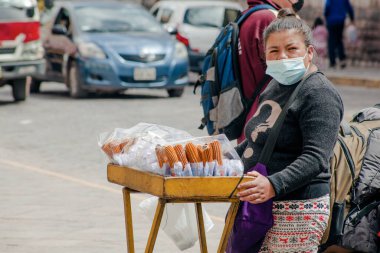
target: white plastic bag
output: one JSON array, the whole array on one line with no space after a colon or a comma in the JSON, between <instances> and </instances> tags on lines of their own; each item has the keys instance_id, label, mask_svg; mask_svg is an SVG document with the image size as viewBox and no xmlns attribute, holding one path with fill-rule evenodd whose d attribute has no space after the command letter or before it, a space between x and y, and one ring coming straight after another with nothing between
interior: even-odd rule
<instances>
[{"instance_id":1,"label":"white plastic bag","mask_svg":"<svg viewBox=\"0 0 380 253\"><path fill-rule=\"evenodd\" d=\"M160 227L172 240L178 248L182 251L192 247L198 239L198 231L196 217L195 208L194 204L186 203L180 203L172 204L170 203L165 205L165 207ZM158 201L158 197L151 197L142 201L139 205L140 210L147 216L149 220L153 221L154 216L156 209ZM203 209L203 214L205 230L207 232L211 230L214 224L204 208Z\"/></svg>"},{"instance_id":2,"label":"white plastic bag","mask_svg":"<svg viewBox=\"0 0 380 253\"><path fill-rule=\"evenodd\" d=\"M358 30L355 25L351 24L346 28L345 34L346 40L349 46L357 46L359 38L359 35Z\"/></svg>"}]
</instances>

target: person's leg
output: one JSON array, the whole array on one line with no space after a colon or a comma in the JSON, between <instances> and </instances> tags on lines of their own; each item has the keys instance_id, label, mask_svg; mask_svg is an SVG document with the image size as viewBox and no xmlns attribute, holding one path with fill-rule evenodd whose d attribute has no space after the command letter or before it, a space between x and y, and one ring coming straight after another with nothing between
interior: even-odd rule
<instances>
[{"instance_id":1,"label":"person's leg","mask_svg":"<svg viewBox=\"0 0 380 253\"><path fill-rule=\"evenodd\" d=\"M340 23L342 24L337 24L336 27L336 47L338 51L338 55L340 62L340 64L342 68L346 67L345 59L346 59L345 51L343 41L343 37L344 23Z\"/></svg>"},{"instance_id":2,"label":"person's leg","mask_svg":"<svg viewBox=\"0 0 380 253\"><path fill-rule=\"evenodd\" d=\"M335 27L334 25L330 25L326 28L328 28L328 51L329 55L330 67L334 67L336 64L335 56L336 44L336 38Z\"/></svg>"}]
</instances>

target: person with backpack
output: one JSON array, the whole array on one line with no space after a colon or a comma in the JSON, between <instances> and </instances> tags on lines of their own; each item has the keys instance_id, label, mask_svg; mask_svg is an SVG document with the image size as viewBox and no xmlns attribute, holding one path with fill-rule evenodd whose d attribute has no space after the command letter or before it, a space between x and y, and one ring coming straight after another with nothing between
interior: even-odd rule
<instances>
[{"instance_id":1,"label":"person with backpack","mask_svg":"<svg viewBox=\"0 0 380 253\"><path fill-rule=\"evenodd\" d=\"M262 32L269 23L274 20L277 12L281 8L292 8L296 11L300 10L303 5L303 0L247 0L249 8L238 17L235 22L231 22L223 28L204 58L202 72L194 88L194 95L198 86L201 85L201 105L203 108L203 115L199 129L206 129L210 135L220 134L223 133L230 140L238 139L238 144L243 138L242 133L247 120L251 117L257 108L257 98L271 78L264 73L266 68L262 44Z\"/></svg>"},{"instance_id":2,"label":"person with backpack","mask_svg":"<svg viewBox=\"0 0 380 253\"><path fill-rule=\"evenodd\" d=\"M310 27L290 9L281 9L276 19L265 29L263 36L267 69L266 73L274 78L259 98L259 107L245 127L246 138L236 149L242 160L248 176L255 178L238 186L238 195L241 202L229 242L230 252L257 252L250 249L242 250L234 250L234 248L254 238L256 234L248 233L240 238L234 238L234 233L238 232L243 235L243 231L237 231L236 227L249 222L248 218L256 219L249 215L249 205L256 207L272 200L273 225L266 234L259 252L316 252L328 223L330 211L330 181L329 164L338 135L339 126L343 116L343 103L337 91L332 84L318 69L313 63L314 51L312 43L312 33ZM261 164L262 153L268 152L268 143L274 145L265 164ZM247 220L240 220L242 216ZM279 133L275 137L274 132Z\"/></svg>"},{"instance_id":3,"label":"person with backpack","mask_svg":"<svg viewBox=\"0 0 380 253\"><path fill-rule=\"evenodd\" d=\"M238 49L240 70L241 74L241 79L243 91L245 98L250 99L264 90L271 78L265 75L265 71L266 67L263 46L262 34L264 30L276 17L276 11L269 9L264 9L253 13L247 18L241 26L239 36L239 45ZM252 0L247 0L248 10L257 6L265 4L272 6L274 10L278 10L282 8L293 8L294 11L298 12L303 6L303 0ZM258 100L254 98L255 100L248 112L245 123L250 119L256 110L258 105ZM244 133L243 131L238 139L238 144L245 139Z\"/></svg>"}]
</instances>

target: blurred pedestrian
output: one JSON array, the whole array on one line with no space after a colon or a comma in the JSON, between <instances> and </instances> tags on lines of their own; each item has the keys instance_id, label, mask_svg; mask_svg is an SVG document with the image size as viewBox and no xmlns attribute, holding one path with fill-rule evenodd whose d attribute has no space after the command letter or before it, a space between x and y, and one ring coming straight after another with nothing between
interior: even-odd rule
<instances>
[{"instance_id":1,"label":"blurred pedestrian","mask_svg":"<svg viewBox=\"0 0 380 253\"><path fill-rule=\"evenodd\" d=\"M263 81L265 86L260 90L263 91L271 78L265 75L266 66L263 45L262 34L264 30L276 17L276 12L266 9L252 13L243 24L240 29L239 38L239 63L244 94L246 98L252 98L255 91L258 88ZM291 8L296 12L302 8L304 1L302 0L247 0L248 9L259 5L266 4L273 6L277 10L284 8ZM247 116L246 122L252 117L256 110L258 105L258 99L255 100ZM241 142L245 137L243 131L237 142Z\"/></svg>"},{"instance_id":2,"label":"blurred pedestrian","mask_svg":"<svg viewBox=\"0 0 380 253\"><path fill-rule=\"evenodd\" d=\"M314 48L317 54L316 58L314 62L318 67L319 69L323 70L326 68L325 64L325 60L327 56L328 49L327 48L328 32L321 17L317 17L314 22L313 29L312 28L313 42Z\"/></svg>"},{"instance_id":3,"label":"blurred pedestrian","mask_svg":"<svg viewBox=\"0 0 380 253\"><path fill-rule=\"evenodd\" d=\"M343 116L343 104L339 94L332 84L317 68L312 61L314 54L311 30L309 26L289 9L279 11L278 18L265 29L263 36L267 68L266 73L272 76L274 80L270 82L266 90L261 94L259 107L255 114L250 120L245 128L246 138L236 149L242 160L248 176L253 176L252 180L239 185L238 195L241 201L236 220L244 219L247 223L251 220L255 220L255 216L244 213L245 207L254 206L266 203L273 198L273 226L267 233L260 252L280 253L285 252L304 252L317 253L319 245L328 223L330 212L330 180L329 163L338 134L339 126ZM298 93L286 112L274 149L266 166L268 177L255 170L266 142L274 140L270 137L276 121L280 120L279 116L297 87ZM240 245L245 238L255 238L255 234L241 233ZM254 252L250 251L229 251L234 253L241 252Z\"/></svg>"},{"instance_id":4,"label":"blurred pedestrian","mask_svg":"<svg viewBox=\"0 0 380 253\"><path fill-rule=\"evenodd\" d=\"M330 67L335 68L336 66L336 54L337 52L340 63L341 68L346 68L346 58L343 41L343 32L345 24L346 15L348 13L352 24L354 21L354 12L349 0L326 0L325 5L324 14L326 19L328 32L329 33L328 42L329 59L330 63Z\"/></svg>"}]
</instances>

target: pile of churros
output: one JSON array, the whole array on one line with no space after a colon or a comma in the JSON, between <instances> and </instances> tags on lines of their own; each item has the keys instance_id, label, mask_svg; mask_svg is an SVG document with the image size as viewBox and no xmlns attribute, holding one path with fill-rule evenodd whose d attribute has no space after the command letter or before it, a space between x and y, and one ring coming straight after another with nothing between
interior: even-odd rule
<instances>
[{"instance_id":1,"label":"pile of churros","mask_svg":"<svg viewBox=\"0 0 380 253\"><path fill-rule=\"evenodd\" d=\"M217 139L213 141L202 145L197 145L192 142L188 142L184 144L168 145L163 146L157 145L155 149L158 164L161 169L166 171L162 174L176 176L225 176L225 170L223 160L222 148L220 143Z\"/></svg>"},{"instance_id":2,"label":"pile of churros","mask_svg":"<svg viewBox=\"0 0 380 253\"><path fill-rule=\"evenodd\" d=\"M111 163L165 176L183 177L188 176L198 176L202 177L215 176L241 176L244 171L242 162L235 150L224 134L214 136L194 137L185 135L181 132L177 133L176 130L143 124L140 130L129 131L128 129L116 129L110 133L105 133L100 136L98 144ZM151 128L153 132L146 132L147 127Z\"/></svg>"},{"instance_id":3,"label":"pile of churros","mask_svg":"<svg viewBox=\"0 0 380 253\"><path fill-rule=\"evenodd\" d=\"M110 140L104 143L101 148L106 154L110 159L112 159L114 154L118 154L126 152L130 149L130 147L134 145L136 140L135 138L126 138L122 140Z\"/></svg>"}]
</instances>

